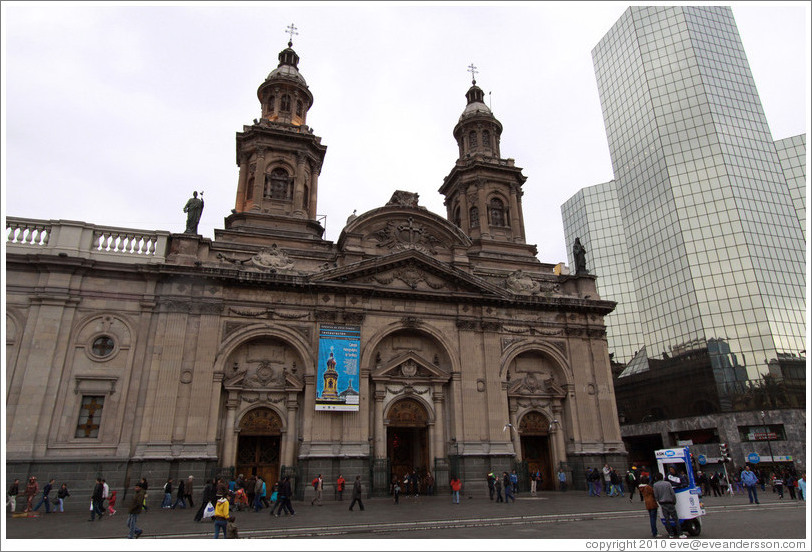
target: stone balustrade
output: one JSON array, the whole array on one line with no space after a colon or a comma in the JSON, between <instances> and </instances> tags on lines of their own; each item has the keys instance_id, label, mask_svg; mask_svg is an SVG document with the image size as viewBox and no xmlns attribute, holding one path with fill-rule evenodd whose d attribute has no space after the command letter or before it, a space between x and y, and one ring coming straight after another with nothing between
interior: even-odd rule
<instances>
[{"instance_id":1,"label":"stone balustrade","mask_svg":"<svg viewBox=\"0 0 812 552\"><path fill-rule=\"evenodd\" d=\"M165 231L130 229L95 225L76 221L58 220L43 220L6 217L6 249L9 254L49 254L130 263L163 263L166 259L170 233Z\"/></svg>"}]
</instances>

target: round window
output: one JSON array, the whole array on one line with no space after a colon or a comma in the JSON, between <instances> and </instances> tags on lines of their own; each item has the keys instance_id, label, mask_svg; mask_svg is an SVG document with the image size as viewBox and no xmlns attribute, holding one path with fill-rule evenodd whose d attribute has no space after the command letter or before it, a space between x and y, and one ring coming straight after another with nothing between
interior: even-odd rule
<instances>
[{"instance_id":1,"label":"round window","mask_svg":"<svg viewBox=\"0 0 812 552\"><path fill-rule=\"evenodd\" d=\"M105 335L99 337L94 340L91 349L94 356L101 357L107 357L114 351L115 343L111 337Z\"/></svg>"}]
</instances>

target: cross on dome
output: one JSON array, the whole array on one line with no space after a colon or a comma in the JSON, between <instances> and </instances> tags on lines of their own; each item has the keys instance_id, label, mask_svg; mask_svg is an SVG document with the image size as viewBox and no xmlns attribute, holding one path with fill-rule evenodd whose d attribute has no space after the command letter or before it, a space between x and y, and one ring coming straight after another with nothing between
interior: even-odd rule
<instances>
[{"instance_id":1,"label":"cross on dome","mask_svg":"<svg viewBox=\"0 0 812 552\"><path fill-rule=\"evenodd\" d=\"M290 35L288 46L292 48L292 41L293 35L298 35L297 29L293 23L290 24L290 25L286 27L286 31L285 32Z\"/></svg>"},{"instance_id":2,"label":"cross on dome","mask_svg":"<svg viewBox=\"0 0 812 552\"><path fill-rule=\"evenodd\" d=\"M478 72L476 67L475 67L473 63L468 66L468 72L469 70L472 74L472 84L475 85L476 83L475 76Z\"/></svg>"}]
</instances>

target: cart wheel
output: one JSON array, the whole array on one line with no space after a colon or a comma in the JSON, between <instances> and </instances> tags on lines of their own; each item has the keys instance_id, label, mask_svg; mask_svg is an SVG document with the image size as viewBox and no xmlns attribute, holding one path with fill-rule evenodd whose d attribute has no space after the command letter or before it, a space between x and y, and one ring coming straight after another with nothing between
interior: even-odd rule
<instances>
[{"instance_id":1,"label":"cart wheel","mask_svg":"<svg viewBox=\"0 0 812 552\"><path fill-rule=\"evenodd\" d=\"M701 531L701 525L699 519L695 519L687 520L683 525L683 530L691 536L695 537L700 535Z\"/></svg>"}]
</instances>

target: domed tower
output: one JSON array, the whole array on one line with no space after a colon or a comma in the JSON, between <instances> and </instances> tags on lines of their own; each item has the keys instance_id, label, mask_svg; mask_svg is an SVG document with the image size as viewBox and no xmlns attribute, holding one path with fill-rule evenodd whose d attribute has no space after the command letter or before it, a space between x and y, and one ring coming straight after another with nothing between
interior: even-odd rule
<instances>
[{"instance_id":1,"label":"domed tower","mask_svg":"<svg viewBox=\"0 0 812 552\"><path fill-rule=\"evenodd\" d=\"M536 251L535 246L526 246L521 198L523 194L522 186L526 179L512 159L501 159L500 142L503 127L484 101L484 93L474 79L466 95L467 103L453 132L459 148L459 158L439 190L444 195L448 220L461 228L474 242L475 250L499 250L499 255L519 258L531 256L535 260ZM470 71L476 73L472 64Z\"/></svg>"},{"instance_id":2,"label":"domed tower","mask_svg":"<svg viewBox=\"0 0 812 552\"><path fill-rule=\"evenodd\" d=\"M226 229L245 231L253 227L273 228L287 235L302 234L320 238L324 230L316 219L318 179L327 149L307 125L307 114L313 103L313 96L304 78L298 70L299 57L293 49L292 41L278 55L279 64L258 87L257 94L261 107L261 117L237 134L237 163L240 169L235 209L226 220Z\"/></svg>"}]
</instances>

